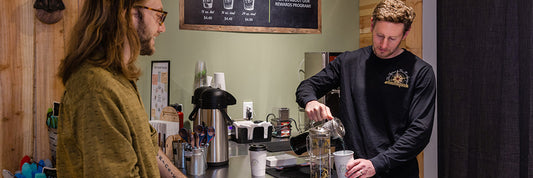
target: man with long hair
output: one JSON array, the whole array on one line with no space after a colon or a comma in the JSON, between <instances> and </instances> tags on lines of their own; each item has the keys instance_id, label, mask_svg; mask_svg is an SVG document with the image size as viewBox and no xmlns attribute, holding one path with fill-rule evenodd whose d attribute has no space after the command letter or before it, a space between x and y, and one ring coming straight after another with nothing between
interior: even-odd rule
<instances>
[{"instance_id":1,"label":"man with long hair","mask_svg":"<svg viewBox=\"0 0 533 178\"><path fill-rule=\"evenodd\" d=\"M436 85L434 73L432 67L414 54L400 47L401 41L407 37L415 15L414 10L403 2L399 0L381 0L372 13L371 26L373 45L356 50L343 53L331 62L321 71L309 79L302 81L296 92L297 103L304 108L309 118L316 121L333 118L329 108L316 100L332 89L340 88L340 118L346 128L346 134L344 138L346 149L354 151L355 160L347 164L345 176L362 178L373 177L383 178L385 177L404 178L420 177L416 157L424 148L428 144L432 131L435 103Z\"/></svg>"},{"instance_id":2,"label":"man with long hair","mask_svg":"<svg viewBox=\"0 0 533 178\"><path fill-rule=\"evenodd\" d=\"M163 176L183 174L169 171L177 171L164 155L158 148L155 129L148 123L148 116L144 109L136 84L140 74L140 69L135 65L138 55L152 55L155 51L155 38L161 33L165 31L164 21L167 14L163 9L162 0L86 0L78 20L74 27L69 43L67 55L60 65L59 74L65 87L65 92L61 102L60 117L58 131L57 160L57 173L59 177L160 177L160 169Z\"/></svg>"}]
</instances>

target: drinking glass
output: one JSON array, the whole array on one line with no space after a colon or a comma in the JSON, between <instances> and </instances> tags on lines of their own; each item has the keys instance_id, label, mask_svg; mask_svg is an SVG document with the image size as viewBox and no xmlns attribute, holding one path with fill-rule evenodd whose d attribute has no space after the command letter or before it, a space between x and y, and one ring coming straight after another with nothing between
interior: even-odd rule
<instances>
[{"instance_id":1,"label":"drinking glass","mask_svg":"<svg viewBox=\"0 0 533 178\"><path fill-rule=\"evenodd\" d=\"M197 61L194 76L194 89L205 86L207 86L207 67L205 62L203 61Z\"/></svg>"}]
</instances>

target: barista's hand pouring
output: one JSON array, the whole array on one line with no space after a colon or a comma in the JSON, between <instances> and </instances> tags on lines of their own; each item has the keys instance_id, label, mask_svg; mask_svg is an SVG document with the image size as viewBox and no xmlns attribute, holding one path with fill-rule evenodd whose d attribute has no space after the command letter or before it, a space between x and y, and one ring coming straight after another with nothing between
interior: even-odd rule
<instances>
[{"instance_id":1,"label":"barista's hand pouring","mask_svg":"<svg viewBox=\"0 0 533 178\"><path fill-rule=\"evenodd\" d=\"M305 110L310 120L317 121L323 121L321 120L326 119L330 120L334 118L333 117L329 108L325 105L315 100L311 101L309 101L306 105Z\"/></svg>"},{"instance_id":2,"label":"barista's hand pouring","mask_svg":"<svg viewBox=\"0 0 533 178\"><path fill-rule=\"evenodd\" d=\"M346 169L347 170L345 176L348 178L366 178L374 176L376 174L375 169L371 161L367 159L355 159L347 164ZM331 120L333 117L329 108L325 105L315 100L309 101L306 105L305 110L310 120L317 121L321 121L325 119Z\"/></svg>"}]
</instances>

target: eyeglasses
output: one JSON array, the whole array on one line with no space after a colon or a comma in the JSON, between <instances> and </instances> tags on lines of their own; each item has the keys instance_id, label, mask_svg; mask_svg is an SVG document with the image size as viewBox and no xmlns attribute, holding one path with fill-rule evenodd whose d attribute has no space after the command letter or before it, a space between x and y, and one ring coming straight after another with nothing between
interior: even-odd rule
<instances>
[{"instance_id":1,"label":"eyeglasses","mask_svg":"<svg viewBox=\"0 0 533 178\"><path fill-rule=\"evenodd\" d=\"M161 25L163 24L168 12L162 10L150 8L151 7L141 6L133 6L137 8L142 8L154 11L161 13L161 15L159 17L159 24Z\"/></svg>"}]
</instances>

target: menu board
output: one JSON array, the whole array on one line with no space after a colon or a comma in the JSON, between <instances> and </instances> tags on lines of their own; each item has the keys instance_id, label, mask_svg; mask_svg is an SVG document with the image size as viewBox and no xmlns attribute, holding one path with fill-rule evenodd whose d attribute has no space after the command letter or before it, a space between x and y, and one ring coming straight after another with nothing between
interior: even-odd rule
<instances>
[{"instance_id":1,"label":"menu board","mask_svg":"<svg viewBox=\"0 0 533 178\"><path fill-rule=\"evenodd\" d=\"M201 30L226 31L259 32L288 33L321 33L321 0L180 0L180 29Z\"/></svg>"}]
</instances>

